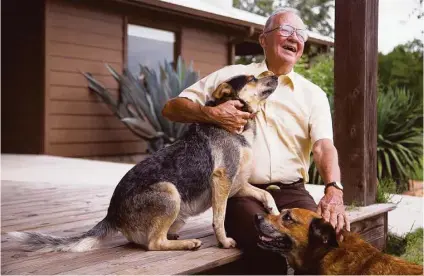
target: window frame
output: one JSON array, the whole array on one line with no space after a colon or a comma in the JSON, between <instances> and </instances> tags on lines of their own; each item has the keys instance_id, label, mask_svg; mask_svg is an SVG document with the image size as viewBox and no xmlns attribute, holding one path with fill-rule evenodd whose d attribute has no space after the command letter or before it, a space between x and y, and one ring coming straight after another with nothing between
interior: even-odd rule
<instances>
[{"instance_id":1,"label":"window frame","mask_svg":"<svg viewBox=\"0 0 424 276\"><path fill-rule=\"evenodd\" d=\"M174 51L173 56L174 54L173 66L175 70L175 68L179 55L181 55L181 30L179 26L174 26L166 22L155 22L145 18L130 18L127 16L125 16L124 21L124 30L123 47L124 45L123 52L123 68L128 68L128 24L135 25L171 32L173 32L175 37L174 46Z\"/></svg>"}]
</instances>

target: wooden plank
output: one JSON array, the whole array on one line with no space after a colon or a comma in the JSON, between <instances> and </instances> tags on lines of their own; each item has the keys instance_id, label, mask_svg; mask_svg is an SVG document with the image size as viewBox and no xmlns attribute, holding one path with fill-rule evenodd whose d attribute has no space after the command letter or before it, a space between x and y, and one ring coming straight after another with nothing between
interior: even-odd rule
<instances>
[{"instance_id":1,"label":"wooden plank","mask_svg":"<svg viewBox=\"0 0 424 276\"><path fill-rule=\"evenodd\" d=\"M123 129L127 128L120 120L113 115L107 116L106 115L100 116L85 116L63 115L51 115L50 119L51 121L51 129Z\"/></svg>"},{"instance_id":2,"label":"wooden plank","mask_svg":"<svg viewBox=\"0 0 424 276\"><path fill-rule=\"evenodd\" d=\"M88 203L91 200L105 200L102 198L110 198L111 194L113 191L113 187L96 191L90 191L88 190L81 194L82 190L63 190L49 193L41 194L28 195L26 198L21 196L15 196L9 193L8 194L8 199L6 200L5 196L2 196L2 203L1 205L4 211L11 211L16 209L20 209L27 208L32 204L49 203L67 203L71 204L75 200L84 199L84 202Z\"/></svg>"},{"instance_id":3,"label":"wooden plank","mask_svg":"<svg viewBox=\"0 0 424 276\"><path fill-rule=\"evenodd\" d=\"M88 87L75 87L56 85L52 85L49 91L50 95L50 99L55 100L59 100L80 101L103 102L103 101L96 93L91 91ZM108 89L110 93L115 100L118 100L118 95L119 93L117 89Z\"/></svg>"},{"instance_id":4,"label":"wooden plank","mask_svg":"<svg viewBox=\"0 0 424 276\"><path fill-rule=\"evenodd\" d=\"M212 44L207 43L203 43L195 40L191 40L183 36L182 37L182 42L181 49L182 53L187 51L194 50L198 50L202 51L206 53L214 53L221 54L227 51L226 44L224 43L210 43ZM189 61L188 59L187 62Z\"/></svg>"},{"instance_id":5,"label":"wooden plank","mask_svg":"<svg viewBox=\"0 0 424 276\"><path fill-rule=\"evenodd\" d=\"M74 130L51 130L49 133L49 138L52 143L80 143L101 142L124 141L129 141L127 142L136 141L140 141L141 138L132 133L129 129L98 129L82 130L76 129Z\"/></svg>"},{"instance_id":6,"label":"wooden plank","mask_svg":"<svg viewBox=\"0 0 424 276\"><path fill-rule=\"evenodd\" d=\"M71 72L76 73L85 72L90 73L96 75L111 76L111 74L106 67L104 63L100 61L96 61L86 60L78 58L62 57L49 57L50 63L50 67L52 71L56 71ZM108 62L108 64L112 66L117 72L122 72L122 64L119 62Z\"/></svg>"},{"instance_id":7,"label":"wooden plank","mask_svg":"<svg viewBox=\"0 0 424 276\"><path fill-rule=\"evenodd\" d=\"M137 266L128 268L121 271L113 272L119 275L138 274L170 274L168 273L177 274L191 274L198 273L205 270L232 262L240 258L241 257L241 253L239 249L223 249L216 247L209 247L196 251L169 257L163 262L141 263Z\"/></svg>"},{"instance_id":8,"label":"wooden plank","mask_svg":"<svg viewBox=\"0 0 424 276\"><path fill-rule=\"evenodd\" d=\"M99 221L105 217L106 213L102 209L102 211L83 213L85 214L70 215L67 217L59 217L52 221L33 221L26 223L9 226L2 226L2 232L19 231L24 231L37 229L42 228L49 226L53 226L60 225L67 223L73 223L90 219L98 220Z\"/></svg>"},{"instance_id":9,"label":"wooden plank","mask_svg":"<svg viewBox=\"0 0 424 276\"><path fill-rule=\"evenodd\" d=\"M347 208L347 212L349 216L349 219L351 223L358 221L363 220L394 210L396 207L396 205L392 203L383 203L381 204L374 204L369 206L359 207L354 207L353 209L349 210L349 208Z\"/></svg>"},{"instance_id":10,"label":"wooden plank","mask_svg":"<svg viewBox=\"0 0 424 276\"><path fill-rule=\"evenodd\" d=\"M368 242L377 248L381 250L385 247L386 239L385 229L387 222L385 219L385 214L381 214L376 216L359 221L357 221L351 224L351 232L355 232L360 234L364 240Z\"/></svg>"},{"instance_id":11,"label":"wooden plank","mask_svg":"<svg viewBox=\"0 0 424 276\"><path fill-rule=\"evenodd\" d=\"M21 208L20 204L24 205L25 207L29 206L27 204L42 202L50 202L65 201L65 202L74 200L73 196L82 197L84 198L84 195L81 195L81 190L63 190L65 191L48 192L40 194L30 195L26 197L13 196L12 200L11 198L12 194L8 194L8 200L2 195L2 205L1 203L2 208L15 207ZM101 192L96 192L86 191L86 193L90 194L90 197L97 198L105 197L107 195L105 191Z\"/></svg>"},{"instance_id":12,"label":"wooden plank","mask_svg":"<svg viewBox=\"0 0 424 276\"><path fill-rule=\"evenodd\" d=\"M212 64L208 62L198 61L193 61L193 66L194 70L200 72L200 76L201 78L222 68L227 65L223 64Z\"/></svg>"},{"instance_id":13,"label":"wooden plank","mask_svg":"<svg viewBox=\"0 0 424 276\"><path fill-rule=\"evenodd\" d=\"M60 101L52 100L51 103L50 115L96 115L94 116L103 115L107 115L111 116L113 114L105 103L99 102L78 102Z\"/></svg>"},{"instance_id":14,"label":"wooden plank","mask_svg":"<svg viewBox=\"0 0 424 276\"><path fill-rule=\"evenodd\" d=\"M90 274L94 273L107 274L126 274L128 269L130 269L130 271L137 270L137 267L144 266L148 266L151 264L161 264L165 266L170 258L189 254L189 251L164 251L160 252L150 251L148 252L144 252L137 254L137 252L128 254L119 258L108 258L101 263L93 264L94 263L84 265L78 264L79 268L73 269L62 274ZM205 247L203 251L213 245L216 241L213 235L200 239ZM166 274L175 274L173 270L168 268ZM144 260L140 263L140 257ZM127 274L135 274L130 272ZM161 273L155 273L156 275Z\"/></svg>"},{"instance_id":15,"label":"wooden plank","mask_svg":"<svg viewBox=\"0 0 424 276\"><path fill-rule=\"evenodd\" d=\"M142 141L138 142L126 142L104 143L96 143L74 144L51 144L50 151L46 153L48 154L63 156L88 156L111 155L124 154L145 153L147 148L146 142Z\"/></svg>"},{"instance_id":16,"label":"wooden plank","mask_svg":"<svg viewBox=\"0 0 424 276\"><path fill-rule=\"evenodd\" d=\"M147 252L130 244L120 235L118 237L114 237L106 244L107 248L103 245L101 249L90 252L80 253L51 253L27 252L18 255L11 253L5 254L2 251L2 257L11 258L14 256L15 261L8 261L6 266L2 267L2 271L9 274L24 273L38 274L42 271L45 274L67 273L78 274L90 273L87 271L96 271L101 274L105 273L109 274L114 270L124 269L133 264L138 266L141 257L145 261L157 261L166 260L167 254L176 255L184 253L180 251L175 251L161 252L153 251ZM216 240L212 234L212 230L210 223L205 224L205 218L199 217L189 221L192 227L185 227L181 233L181 238L201 237L204 241L203 247L216 245ZM9 251L14 245L2 236L2 241L8 243ZM108 263L114 264L109 268Z\"/></svg>"},{"instance_id":17,"label":"wooden plank","mask_svg":"<svg viewBox=\"0 0 424 276\"><path fill-rule=\"evenodd\" d=\"M63 72L59 72L51 71L50 74L51 80L50 85L57 85L73 87L77 87L88 88L88 80L80 73ZM117 90L119 86L118 82L112 76L108 76L94 75L92 76L98 81L106 88Z\"/></svg>"},{"instance_id":18,"label":"wooden plank","mask_svg":"<svg viewBox=\"0 0 424 276\"><path fill-rule=\"evenodd\" d=\"M103 49L95 47L85 46L74 44L49 41L49 50L48 55L51 56L67 57L78 58L82 58L86 60L115 63L122 63L122 51L116 50L107 49Z\"/></svg>"},{"instance_id":19,"label":"wooden plank","mask_svg":"<svg viewBox=\"0 0 424 276\"><path fill-rule=\"evenodd\" d=\"M376 103L377 87L377 57L378 21L378 1L369 1L365 0L351 1L337 0L335 7L335 127L335 144L338 151L343 183L345 184L345 201L348 205L353 202L362 205L369 205L375 202L377 173L377 161L376 157L377 147Z\"/></svg>"},{"instance_id":20,"label":"wooden plank","mask_svg":"<svg viewBox=\"0 0 424 276\"><path fill-rule=\"evenodd\" d=\"M56 213L51 214L38 217L29 217L21 219L18 221L5 221L4 226L2 220L2 231L21 231L25 230L38 228L42 226L50 226L65 223L81 220L89 218L97 218L100 220L107 215L107 206L101 206L101 207L86 209L77 211L72 209L64 212Z\"/></svg>"},{"instance_id":21,"label":"wooden plank","mask_svg":"<svg viewBox=\"0 0 424 276\"><path fill-rule=\"evenodd\" d=\"M110 23L103 21L98 20L91 18L86 18L76 17L72 15L60 13L49 12L46 18L46 26L51 27L58 27L82 31L89 33L96 34L101 34L119 38L123 36L122 29L122 23Z\"/></svg>"},{"instance_id":22,"label":"wooden plank","mask_svg":"<svg viewBox=\"0 0 424 276\"><path fill-rule=\"evenodd\" d=\"M208 30L197 28L187 28L187 27L183 29L183 35L186 39L191 41L202 42L210 44L214 44L216 43L223 42L225 45L228 40L227 36L220 33L214 32Z\"/></svg>"},{"instance_id":23,"label":"wooden plank","mask_svg":"<svg viewBox=\"0 0 424 276\"><path fill-rule=\"evenodd\" d=\"M55 13L62 15L66 14L67 15L71 15L79 19L80 18L93 19L97 20L117 24L119 24L123 21L120 15L116 13L98 6L93 7L87 6L78 2L72 1L73 2L63 1L55 1L50 3L50 12Z\"/></svg>"},{"instance_id":24,"label":"wooden plank","mask_svg":"<svg viewBox=\"0 0 424 276\"><path fill-rule=\"evenodd\" d=\"M44 220L44 215L49 215L61 213L61 214L70 210L69 205L65 205L61 207L51 205L47 205L46 207L36 209L32 207L29 211L28 208L23 208L11 210L2 211L2 218L1 220L3 225L6 225L9 221L14 220L18 220L27 218L32 217L36 217ZM70 204L72 206L72 210L76 212L83 210L89 211L98 208L102 208L106 210L109 204L109 200L105 201L97 200L93 200L91 201L83 201Z\"/></svg>"},{"instance_id":25,"label":"wooden plank","mask_svg":"<svg viewBox=\"0 0 424 276\"><path fill-rule=\"evenodd\" d=\"M197 49L185 49L184 51L184 55L191 58L190 59L190 60L197 61L206 61L210 62L214 64L218 64L227 65L228 59L228 51L224 51L219 53L209 52L204 51Z\"/></svg>"},{"instance_id":26,"label":"wooden plank","mask_svg":"<svg viewBox=\"0 0 424 276\"><path fill-rule=\"evenodd\" d=\"M68 28L56 27L49 27L46 31L50 32L50 41L55 42L67 43L99 48L104 49L108 49L113 50L122 51L123 47L121 39L117 37L108 36L103 34L95 34L80 30L73 30Z\"/></svg>"},{"instance_id":27,"label":"wooden plank","mask_svg":"<svg viewBox=\"0 0 424 276\"><path fill-rule=\"evenodd\" d=\"M111 274L113 270L120 268L126 268L140 264L140 260L147 261L163 261L170 256L178 255L185 253L180 251L152 251L146 252L142 249L131 244L122 239L120 240L125 243L118 247L95 250L91 252L75 253L60 253L45 255L44 258L29 259L28 261L22 260L20 264L5 265L2 269L2 273L13 274L59 274L72 274L76 275L85 274ZM213 237L208 237L201 240L213 240Z\"/></svg>"}]
</instances>

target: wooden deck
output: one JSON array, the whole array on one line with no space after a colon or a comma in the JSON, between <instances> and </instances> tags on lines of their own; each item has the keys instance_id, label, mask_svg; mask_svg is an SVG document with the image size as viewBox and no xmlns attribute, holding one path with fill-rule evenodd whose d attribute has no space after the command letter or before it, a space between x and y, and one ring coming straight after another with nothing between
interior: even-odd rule
<instances>
[{"instance_id":1,"label":"wooden deck","mask_svg":"<svg viewBox=\"0 0 424 276\"><path fill-rule=\"evenodd\" d=\"M198 273L239 259L242 253L236 249L219 249L211 226L212 222L210 210L197 217L191 218L181 232L181 238L200 238L204 243L198 251L182 251L148 252L130 243L119 233L95 250L83 253L43 253L22 251L4 234L8 232L28 230L49 233L60 236L73 235L89 229L105 216L110 197L117 182L132 165L75 159L44 156L32 156L2 155L1 227L1 274L8 274L187 274ZM363 221L376 221L376 217L383 216L379 226L387 220L387 212L395 207L391 203L355 209L349 212L353 227L369 236L370 240L378 238L375 234L375 227Z\"/></svg>"}]
</instances>

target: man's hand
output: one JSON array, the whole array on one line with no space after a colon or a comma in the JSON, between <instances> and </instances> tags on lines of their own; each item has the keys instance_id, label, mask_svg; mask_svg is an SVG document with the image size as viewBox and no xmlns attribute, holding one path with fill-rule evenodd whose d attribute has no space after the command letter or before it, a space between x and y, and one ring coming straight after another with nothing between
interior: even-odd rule
<instances>
[{"instance_id":1,"label":"man's hand","mask_svg":"<svg viewBox=\"0 0 424 276\"><path fill-rule=\"evenodd\" d=\"M345 208L343 202L343 192L335 187L328 187L325 195L320 201L318 206L317 213L320 215L336 229L336 233L339 234L343 227L348 231L350 231L350 223L347 215L345 212Z\"/></svg>"},{"instance_id":2,"label":"man's hand","mask_svg":"<svg viewBox=\"0 0 424 276\"><path fill-rule=\"evenodd\" d=\"M241 111L237 108L243 107L243 105L240 101L236 100L232 100L221 104L215 107L202 107L202 109L206 114L209 117L218 125L228 131L232 133L240 133L243 129L248 119L254 116L250 113Z\"/></svg>"}]
</instances>

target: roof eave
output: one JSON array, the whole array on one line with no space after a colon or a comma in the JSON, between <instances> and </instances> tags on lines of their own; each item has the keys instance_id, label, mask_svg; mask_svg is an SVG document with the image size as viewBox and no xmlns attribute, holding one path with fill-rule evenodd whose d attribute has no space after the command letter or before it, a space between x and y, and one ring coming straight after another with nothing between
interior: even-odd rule
<instances>
[{"instance_id":1,"label":"roof eave","mask_svg":"<svg viewBox=\"0 0 424 276\"><path fill-rule=\"evenodd\" d=\"M165 11L173 13L186 17L195 17L199 20L222 24L237 29L243 28L251 38L255 34L262 33L263 25L252 22L249 22L225 16L184 6L157 0L113 0L113 1L125 3L148 8L160 11ZM332 46L334 45L334 41L317 37L310 36L309 37L309 41L325 45Z\"/></svg>"}]
</instances>

